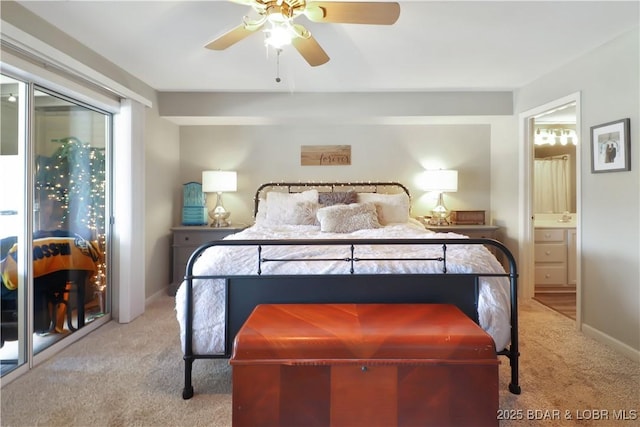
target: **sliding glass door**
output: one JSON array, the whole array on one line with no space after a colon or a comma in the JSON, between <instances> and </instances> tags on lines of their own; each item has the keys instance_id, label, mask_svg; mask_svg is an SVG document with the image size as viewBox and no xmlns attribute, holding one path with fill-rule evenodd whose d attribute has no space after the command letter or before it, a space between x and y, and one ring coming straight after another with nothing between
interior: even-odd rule
<instances>
[{"instance_id":1,"label":"sliding glass door","mask_svg":"<svg viewBox=\"0 0 640 427\"><path fill-rule=\"evenodd\" d=\"M26 124L27 100L27 84L9 77L0 75L0 184L3 188L0 192L0 277L1 333L0 360L3 375L27 363L29 355L27 349L28 342L26 333L27 327L26 323L28 290L25 257L28 252L16 250L26 247L28 216L26 192L27 194L27 151L27 128ZM11 268L18 274L10 274L8 266L9 261L16 267Z\"/></svg>"},{"instance_id":2,"label":"sliding glass door","mask_svg":"<svg viewBox=\"0 0 640 427\"><path fill-rule=\"evenodd\" d=\"M107 234L106 149L110 134L110 115L90 108L51 92L36 87L33 104L33 161L35 176L33 185L34 203L33 243L34 331L47 342L54 341L85 326L89 322L106 313L105 296L107 285ZM34 343L34 352L42 351Z\"/></svg>"},{"instance_id":3,"label":"sliding glass door","mask_svg":"<svg viewBox=\"0 0 640 427\"><path fill-rule=\"evenodd\" d=\"M3 373L20 366L53 346L58 346L77 331L90 327L93 322L106 316L110 313L109 260L109 216L108 154L111 138L112 118L110 114L44 88L16 82L23 90L24 102L17 102L16 110L25 112L12 115L17 122L5 127L3 114L2 139L2 165L11 163L10 168L2 171L3 187L11 186L12 192L2 192L2 306L2 347L0 351ZM4 113L5 84L9 84L5 77L2 88ZM11 130L24 128L23 136Z\"/></svg>"}]
</instances>

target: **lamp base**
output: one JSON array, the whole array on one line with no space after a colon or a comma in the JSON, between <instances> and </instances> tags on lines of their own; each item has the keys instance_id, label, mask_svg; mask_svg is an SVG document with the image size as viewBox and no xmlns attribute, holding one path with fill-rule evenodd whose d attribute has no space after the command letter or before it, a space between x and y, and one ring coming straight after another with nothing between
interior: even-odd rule
<instances>
[{"instance_id":1,"label":"lamp base","mask_svg":"<svg viewBox=\"0 0 640 427\"><path fill-rule=\"evenodd\" d=\"M432 215L431 219L430 224L440 226L449 225L449 222L447 220L449 213L444 205L443 199L443 195L442 191L439 195L438 202L436 206L432 211Z\"/></svg>"},{"instance_id":2,"label":"lamp base","mask_svg":"<svg viewBox=\"0 0 640 427\"><path fill-rule=\"evenodd\" d=\"M441 217L434 213L433 213L431 218L429 222L429 225L442 226L450 225L450 224L446 219Z\"/></svg>"},{"instance_id":3,"label":"lamp base","mask_svg":"<svg viewBox=\"0 0 640 427\"><path fill-rule=\"evenodd\" d=\"M230 216L230 212L225 209L223 205L222 198L222 192L217 192L217 202L215 207L209 212L209 216L212 220L211 227L228 227L231 223L227 220Z\"/></svg>"},{"instance_id":4,"label":"lamp base","mask_svg":"<svg viewBox=\"0 0 640 427\"><path fill-rule=\"evenodd\" d=\"M230 212L226 211L222 212L216 212L212 211L208 213L212 221L210 226L215 228L222 227L228 227L231 223L227 220L230 216Z\"/></svg>"}]
</instances>

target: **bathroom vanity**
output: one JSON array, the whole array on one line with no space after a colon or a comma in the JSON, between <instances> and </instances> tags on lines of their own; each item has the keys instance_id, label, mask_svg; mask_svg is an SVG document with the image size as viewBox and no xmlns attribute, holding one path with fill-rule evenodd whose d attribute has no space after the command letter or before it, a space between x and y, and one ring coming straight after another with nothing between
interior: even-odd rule
<instances>
[{"instance_id":1,"label":"bathroom vanity","mask_svg":"<svg viewBox=\"0 0 640 427\"><path fill-rule=\"evenodd\" d=\"M561 215L563 214L536 214L534 224L535 246L534 252L535 256L535 280L536 292L553 291L574 291L576 284L576 227L575 214Z\"/></svg>"}]
</instances>

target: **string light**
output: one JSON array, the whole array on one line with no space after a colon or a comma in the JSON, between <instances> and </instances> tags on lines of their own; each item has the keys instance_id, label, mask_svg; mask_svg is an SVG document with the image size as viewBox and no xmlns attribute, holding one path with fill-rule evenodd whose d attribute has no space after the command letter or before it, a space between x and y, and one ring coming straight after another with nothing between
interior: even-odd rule
<instances>
[{"instance_id":1,"label":"string light","mask_svg":"<svg viewBox=\"0 0 640 427\"><path fill-rule=\"evenodd\" d=\"M104 150L83 142L75 137L68 137L58 140L62 145L51 155L51 162L38 169L36 177L36 190L47 195L48 199L58 202L64 211L60 226L65 226L69 228L85 228L90 236L84 236L96 244L101 258L96 262L97 270L92 279L96 292L102 292L106 287L106 240L105 217L106 201L105 192L106 163Z\"/></svg>"}]
</instances>

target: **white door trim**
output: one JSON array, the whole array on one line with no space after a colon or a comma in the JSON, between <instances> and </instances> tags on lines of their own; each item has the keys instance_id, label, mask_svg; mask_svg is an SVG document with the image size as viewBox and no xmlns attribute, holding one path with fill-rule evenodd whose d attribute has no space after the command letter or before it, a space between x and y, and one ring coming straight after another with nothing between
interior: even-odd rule
<instances>
[{"instance_id":1,"label":"white door trim","mask_svg":"<svg viewBox=\"0 0 640 427\"><path fill-rule=\"evenodd\" d=\"M582 139L581 124L581 104L580 91L526 111L519 114L520 166L519 210L522 214L520 219L519 234L519 253L521 293L523 299L531 299L534 294L533 219L533 161L534 157L532 121L536 116L572 102L576 102L576 132L579 142L576 151L576 209L577 213L576 236L576 324L577 330L581 329L581 232L581 179L582 163L581 159L582 145L588 142Z\"/></svg>"}]
</instances>

